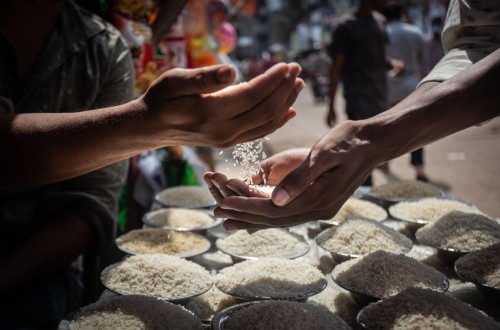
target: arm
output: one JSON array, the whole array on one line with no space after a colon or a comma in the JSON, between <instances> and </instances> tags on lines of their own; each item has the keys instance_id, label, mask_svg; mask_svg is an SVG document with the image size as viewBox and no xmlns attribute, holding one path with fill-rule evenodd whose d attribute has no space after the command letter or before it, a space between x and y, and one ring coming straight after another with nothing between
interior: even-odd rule
<instances>
[{"instance_id":1,"label":"arm","mask_svg":"<svg viewBox=\"0 0 500 330\"><path fill-rule=\"evenodd\" d=\"M222 199L215 215L229 218L225 226L232 229L257 229L272 226L290 226L313 220L331 218L373 169L380 164L429 143L463 129L500 115L498 89L500 82L500 50L498 50L445 82L424 84L399 104L387 111L367 120L357 121L347 121L333 128L315 144L307 158L299 167L287 169L289 174L283 179L273 192L272 199L232 196Z\"/></svg>"},{"instance_id":2,"label":"arm","mask_svg":"<svg viewBox=\"0 0 500 330\"><path fill-rule=\"evenodd\" d=\"M301 69L295 64L280 64L250 82L228 87L235 79L235 70L226 65L190 70L175 69L167 72L157 79L143 97L125 104L96 111L84 111L75 113L0 114L0 154L9 155L9 161L0 164L0 186L37 185L60 181L83 174L127 158L145 150L176 144L225 147L267 135L283 125L296 114L290 108L303 86L303 81L296 79Z\"/></svg>"},{"instance_id":3,"label":"arm","mask_svg":"<svg viewBox=\"0 0 500 330\"><path fill-rule=\"evenodd\" d=\"M330 74L329 102L329 107L326 121L328 126L332 127L335 124L336 118L334 103L337 90L338 84L341 78L341 75L344 64L345 58L343 54L336 53L333 57Z\"/></svg>"}]
</instances>

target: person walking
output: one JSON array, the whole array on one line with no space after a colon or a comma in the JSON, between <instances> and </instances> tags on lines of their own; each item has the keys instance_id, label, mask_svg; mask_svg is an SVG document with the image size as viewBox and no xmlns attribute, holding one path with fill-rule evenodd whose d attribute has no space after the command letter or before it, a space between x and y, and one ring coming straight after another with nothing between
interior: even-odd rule
<instances>
[{"instance_id":1,"label":"person walking","mask_svg":"<svg viewBox=\"0 0 500 330\"><path fill-rule=\"evenodd\" d=\"M334 101L339 81L343 81L347 117L351 120L360 120L372 117L384 111L389 109L386 73L390 69L396 76L402 72L404 65L401 61L387 58L385 49L388 39L385 27L385 19L377 10L383 9L387 0L361 0L359 5L354 14L349 14L343 17L334 32L331 50L332 64L330 72L330 81L329 104L326 121L328 126L333 127L336 120ZM369 176L363 185L371 185L371 176Z\"/></svg>"},{"instance_id":2,"label":"person walking","mask_svg":"<svg viewBox=\"0 0 500 330\"><path fill-rule=\"evenodd\" d=\"M401 6L397 4L392 4L384 9L383 13L387 20L387 30L389 38L389 43L387 47L387 53L389 57L401 59L405 64L405 69L403 73L397 77L389 74L388 79L389 102L391 107L400 102L415 90L420 80L424 77L426 72L427 54L426 43L424 35L421 30L417 26L403 22L403 11ZM411 152L411 164L414 168L416 172L416 179L422 181L429 181L425 173L424 168L423 148L419 148ZM385 173L390 177L390 173L388 163L386 163Z\"/></svg>"}]
</instances>

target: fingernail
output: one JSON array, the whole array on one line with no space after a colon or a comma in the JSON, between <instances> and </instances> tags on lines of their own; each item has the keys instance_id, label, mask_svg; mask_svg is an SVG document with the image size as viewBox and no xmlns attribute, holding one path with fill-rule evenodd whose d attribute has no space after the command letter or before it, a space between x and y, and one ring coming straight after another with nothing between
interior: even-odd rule
<instances>
[{"instance_id":1,"label":"fingernail","mask_svg":"<svg viewBox=\"0 0 500 330\"><path fill-rule=\"evenodd\" d=\"M233 78L233 70L231 67L227 66L223 66L217 70L216 75L217 78L220 83L225 83L232 82Z\"/></svg>"},{"instance_id":2,"label":"fingernail","mask_svg":"<svg viewBox=\"0 0 500 330\"><path fill-rule=\"evenodd\" d=\"M289 195L284 189L280 188L279 189L274 191L272 199L274 204L278 205L276 206L281 206L285 205L288 201L290 197Z\"/></svg>"},{"instance_id":3,"label":"fingernail","mask_svg":"<svg viewBox=\"0 0 500 330\"><path fill-rule=\"evenodd\" d=\"M291 69L290 69L292 74L296 77L300 74L301 70L301 67L297 64L292 64L290 65Z\"/></svg>"}]
</instances>

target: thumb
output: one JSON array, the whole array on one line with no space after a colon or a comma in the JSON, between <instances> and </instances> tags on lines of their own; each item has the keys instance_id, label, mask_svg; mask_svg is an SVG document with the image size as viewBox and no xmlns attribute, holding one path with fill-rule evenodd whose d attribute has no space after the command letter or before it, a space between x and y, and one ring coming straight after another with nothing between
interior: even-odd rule
<instances>
[{"instance_id":1,"label":"thumb","mask_svg":"<svg viewBox=\"0 0 500 330\"><path fill-rule=\"evenodd\" d=\"M172 97L177 97L191 95L210 93L220 90L232 84L236 77L236 73L235 68L230 65L223 64L194 69L174 69L170 70L165 73L165 79L169 82L167 82L169 93Z\"/></svg>"},{"instance_id":2,"label":"thumb","mask_svg":"<svg viewBox=\"0 0 500 330\"><path fill-rule=\"evenodd\" d=\"M287 175L273 191L272 198L273 203L278 206L284 206L305 192L312 183L324 172L323 169L318 166L311 166L310 155L301 165Z\"/></svg>"}]
</instances>

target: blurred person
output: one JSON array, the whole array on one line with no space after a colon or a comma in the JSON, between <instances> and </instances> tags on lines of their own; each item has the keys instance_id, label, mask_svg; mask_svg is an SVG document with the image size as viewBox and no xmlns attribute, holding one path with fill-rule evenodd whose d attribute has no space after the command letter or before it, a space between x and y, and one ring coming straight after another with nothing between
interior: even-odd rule
<instances>
[{"instance_id":1,"label":"blurred person","mask_svg":"<svg viewBox=\"0 0 500 330\"><path fill-rule=\"evenodd\" d=\"M328 95L329 89L329 72L331 64L331 59L327 52L324 46L319 49L312 51L305 59L302 66L305 73L305 77L311 81L314 99L316 103L324 102Z\"/></svg>"},{"instance_id":2,"label":"blurred person","mask_svg":"<svg viewBox=\"0 0 500 330\"><path fill-rule=\"evenodd\" d=\"M317 141L311 149L291 149L275 155L262 162L262 174L254 178L254 184L261 184L276 185L271 196L250 187L236 179L230 179L219 173L206 173L205 180L219 204L214 215L227 219L223 226L228 230L246 229L251 230L273 227L288 227L319 219L330 219L376 167L389 160L471 126L476 125L500 115L498 88L500 84L500 2L493 0L483 1L451 0L442 36L446 55L420 83L416 90L403 100L387 111L368 119L357 121L346 121L333 128Z\"/></svg>"},{"instance_id":3,"label":"blurred person","mask_svg":"<svg viewBox=\"0 0 500 330\"><path fill-rule=\"evenodd\" d=\"M424 35L421 30L417 26L403 22L403 14L402 7L397 4L391 4L382 11L387 20L387 29L389 37L389 43L387 47L388 56L392 58L397 58L401 60L405 63L405 70L401 75L397 76L389 75L388 80L389 102L391 108L413 92L426 73L427 59L427 49ZM419 148L411 152L411 158L410 163L414 167L416 174L416 179L422 181L428 181L424 168L423 148ZM389 166L389 162L385 164L384 172L388 178L394 177L390 171Z\"/></svg>"},{"instance_id":4,"label":"blurred person","mask_svg":"<svg viewBox=\"0 0 500 330\"><path fill-rule=\"evenodd\" d=\"M428 57L426 70L426 74L430 72L435 65L439 62L444 55L444 51L443 46L441 40L441 34L443 26L443 22L441 17L437 16L431 20L431 33L429 38L427 38L426 43Z\"/></svg>"},{"instance_id":5,"label":"blurred person","mask_svg":"<svg viewBox=\"0 0 500 330\"><path fill-rule=\"evenodd\" d=\"M389 109L386 72L392 69L393 75L399 75L405 65L400 61L386 57L385 47L388 42L388 38L385 27L385 19L378 11L385 7L387 0L361 0L354 13L343 17L333 33L331 50L332 64L330 74L329 104L326 121L327 125L331 127L335 124L336 118L334 102L339 83L342 79L345 102L345 110L349 120L360 120L372 117L388 109ZM371 176L369 176L364 184L371 185Z\"/></svg>"},{"instance_id":6,"label":"blurred person","mask_svg":"<svg viewBox=\"0 0 500 330\"><path fill-rule=\"evenodd\" d=\"M290 107L304 83L296 78L300 72L300 66L280 64L248 83L232 86L236 73L232 66L222 65L192 70L170 70L155 81L142 97L132 101L134 93L133 66L128 47L115 28L69 1L38 1L24 0L1 2L0 9L0 151L5 158L0 167L0 329L54 329L62 318L79 306L82 292L81 282L71 264L82 252L97 255L113 242L116 224L117 201L127 170L128 158L146 150L177 144L224 147L263 136L275 130L296 114Z\"/></svg>"}]
</instances>

